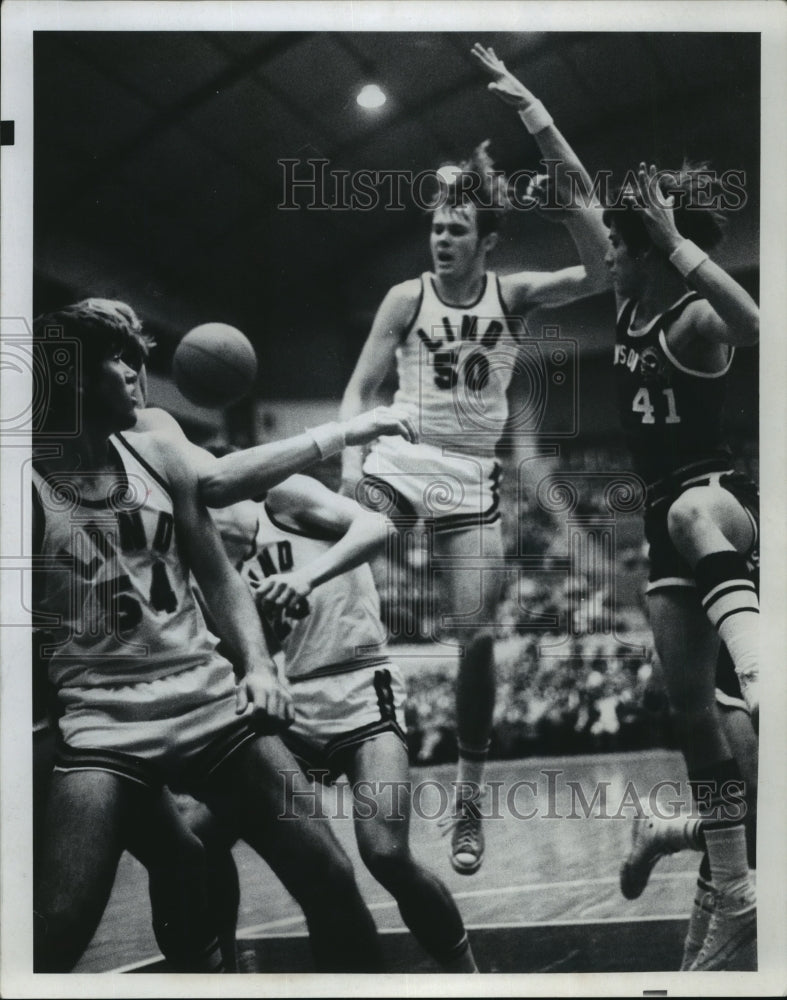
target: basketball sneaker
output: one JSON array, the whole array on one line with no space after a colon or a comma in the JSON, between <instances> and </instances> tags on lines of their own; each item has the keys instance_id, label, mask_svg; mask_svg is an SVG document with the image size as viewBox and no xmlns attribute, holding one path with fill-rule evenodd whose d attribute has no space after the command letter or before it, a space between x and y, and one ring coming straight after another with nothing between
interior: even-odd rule
<instances>
[{"instance_id":1,"label":"basketball sneaker","mask_svg":"<svg viewBox=\"0 0 787 1000\"><path fill-rule=\"evenodd\" d=\"M446 818L442 823L446 828L443 833L452 832L450 860L453 868L458 874L473 875L480 867L483 859L485 844L481 818L480 797L466 799L458 804L458 814Z\"/></svg>"},{"instance_id":2,"label":"basketball sneaker","mask_svg":"<svg viewBox=\"0 0 787 1000\"><path fill-rule=\"evenodd\" d=\"M742 670L736 673L737 675L743 697L752 719L752 725L758 733L759 721L759 669L755 668L747 671Z\"/></svg>"},{"instance_id":3,"label":"basketball sneaker","mask_svg":"<svg viewBox=\"0 0 787 1000\"><path fill-rule=\"evenodd\" d=\"M716 892L716 902L702 946L688 971L757 971L756 896L751 879L745 878L732 886Z\"/></svg>"},{"instance_id":4,"label":"basketball sneaker","mask_svg":"<svg viewBox=\"0 0 787 1000\"><path fill-rule=\"evenodd\" d=\"M649 814L634 819L631 849L620 870L620 886L623 896L630 901L639 897L647 885L652 869L661 858L680 851L683 845L682 838L683 824L663 820L659 820Z\"/></svg>"},{"instance_id":5,"label":"basketball sneaker","mask_svg":"<svg viewBox=\"0 0 787 1000\"><path fill-rule=\"evenodd\" d=\"M686 937L680 971L688 971L697 957L705 939L716 902L716 895L713 886L699 877Z\"/></svg>"}]
</instances>

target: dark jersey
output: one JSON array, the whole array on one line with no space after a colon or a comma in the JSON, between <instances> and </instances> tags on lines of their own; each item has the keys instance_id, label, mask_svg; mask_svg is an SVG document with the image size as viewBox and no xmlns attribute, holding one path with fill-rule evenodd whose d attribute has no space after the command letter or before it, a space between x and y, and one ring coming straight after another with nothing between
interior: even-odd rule
<instances>
[{"instance_id":1,"label":"dark jersey","mask_svg":"<svg viewBox=\"0 0 787 1000\"><path fill-rule=\"evenodd\" d=\"M730 460L722 438L722 415L726 391L726 378L732 359L732 349L725 369L713 374L694 371L682 364L669 349L666 336L671 325L690 303L701 298L696 292L690 292L643 328L631 331L630 326L637 303L631 300L624 302L619 313L616 342L613 359L621 421L633 459L634 469L649 485L688 465L709 459Z\"/></svg>"}]
</instances>

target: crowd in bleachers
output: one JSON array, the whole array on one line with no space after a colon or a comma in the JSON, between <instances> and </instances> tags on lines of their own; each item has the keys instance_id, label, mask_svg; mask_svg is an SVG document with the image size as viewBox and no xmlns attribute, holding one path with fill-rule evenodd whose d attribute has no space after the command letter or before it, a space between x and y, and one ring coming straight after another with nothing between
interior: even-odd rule
<instances>
[{"instance_id":1,"label":"crowd in bleachers","mask_svg":"<svg viewBox=\"0 0 787 1000\"><path fill-rule=\"evenodd\" d=\"M586 753L672 745L667 701L650 656L648 632L627 634L626 642L598 643L591 638L576 638L555 646L542 638L514 634L497 642L496 649L499 678L491 756L499 758ZM409 671L407 718L411 755L414 763L437 763L456 759L454 671L444 666L430 669L426 660L425 669Z\"/></svg>"},{"instance_id":2,"label":"crowd in bleachers","mask_svg":"<svg viewBox=\"0 0 787 1000\"><path fill-rule=\"evenodd\" d=\"M587 534L581 544L590 547L593 572L583 572L572 563L567 571L569 514L550 511L535 499L534 490L520 490L508 508L519 512L505 523L506 550L543 558L538 570L513 569L498 609L496 651L498 686L491 756L499 758L621 750L673 745L668 703L653 660L652 639L645 615L644 592L646 573L640 518L636 511L615 516L611 566L601 566L608 550L601 543L593 553L593 539ZM414 763L437 763L456 759L454 664L431 667L427 657L421 666L407 673L409 697L407 712L411 757ZM437 633L430 612L428 558L422 550L389 578L390 586L382 593L384 616L391 626L392 642L427 641ZM580 484L570 515L588 523L609 513L601 488L590 474Z\"/></svg>"}]
</instances>

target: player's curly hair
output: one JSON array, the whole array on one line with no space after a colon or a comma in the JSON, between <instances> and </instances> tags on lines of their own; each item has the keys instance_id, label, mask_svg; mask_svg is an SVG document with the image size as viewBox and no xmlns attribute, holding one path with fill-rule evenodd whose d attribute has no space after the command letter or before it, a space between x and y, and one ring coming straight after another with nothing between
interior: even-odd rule
<instances>
[{"instance_id":1,"label":"player's curly hair","mask_svg":"<svg viewBox=\"0 0 787 1000\"><path fill-rule=\"evenodd\" d=\"M675 223L681 235L708 251L720 243L725 233L727 220L723 212L717 206L721 203L722 187L706 161L696 162L685 160L679 169L659 171L659 186L663 194L674 196L674 213ZM603 220L608 227L614 221L617 229L630 252L636 255L650 248L652 243L641 215L634 209L634 194L627 184L616 189L603 212Z\"/></svg>"},{"instance_id":2,"label":"player's curly hair","mask_svg":"<svg viewBox=\"0 0 787 1000\"><path fill-rule=\"evenodd\" d=\"M491 140L486 140L474 149L470 157L457 163L450 161L445 161L437 171L444 181L430 208L432 211L443 204L456 209L473 203L476 209L478 234L480 238L500 229L510 204L505 177L501 171L494 169L494 163L488 152Z\"/></svg>"}]
</instances>

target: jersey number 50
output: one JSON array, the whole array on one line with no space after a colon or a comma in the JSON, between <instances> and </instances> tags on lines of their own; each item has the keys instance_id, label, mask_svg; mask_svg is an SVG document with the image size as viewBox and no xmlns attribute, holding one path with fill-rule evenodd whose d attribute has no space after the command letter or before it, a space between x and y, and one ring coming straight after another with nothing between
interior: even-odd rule
<instances>
[{"instance_id":1,"label":"jersey number 50","mask_svg":"<svg viewBox=\"0 0 787 1000\"><path fill-rule=\"evenodd\" d=\"M465 384L470 392L479 392L483 390L489 380L489 360L482 351L474 351L463 363L462 368ZM457 385L459 378L457 370L457 350L447 350L435 353L433 362L434 370L434 384L441 389L452 389Z\"/></svg>"}]
</instances>

